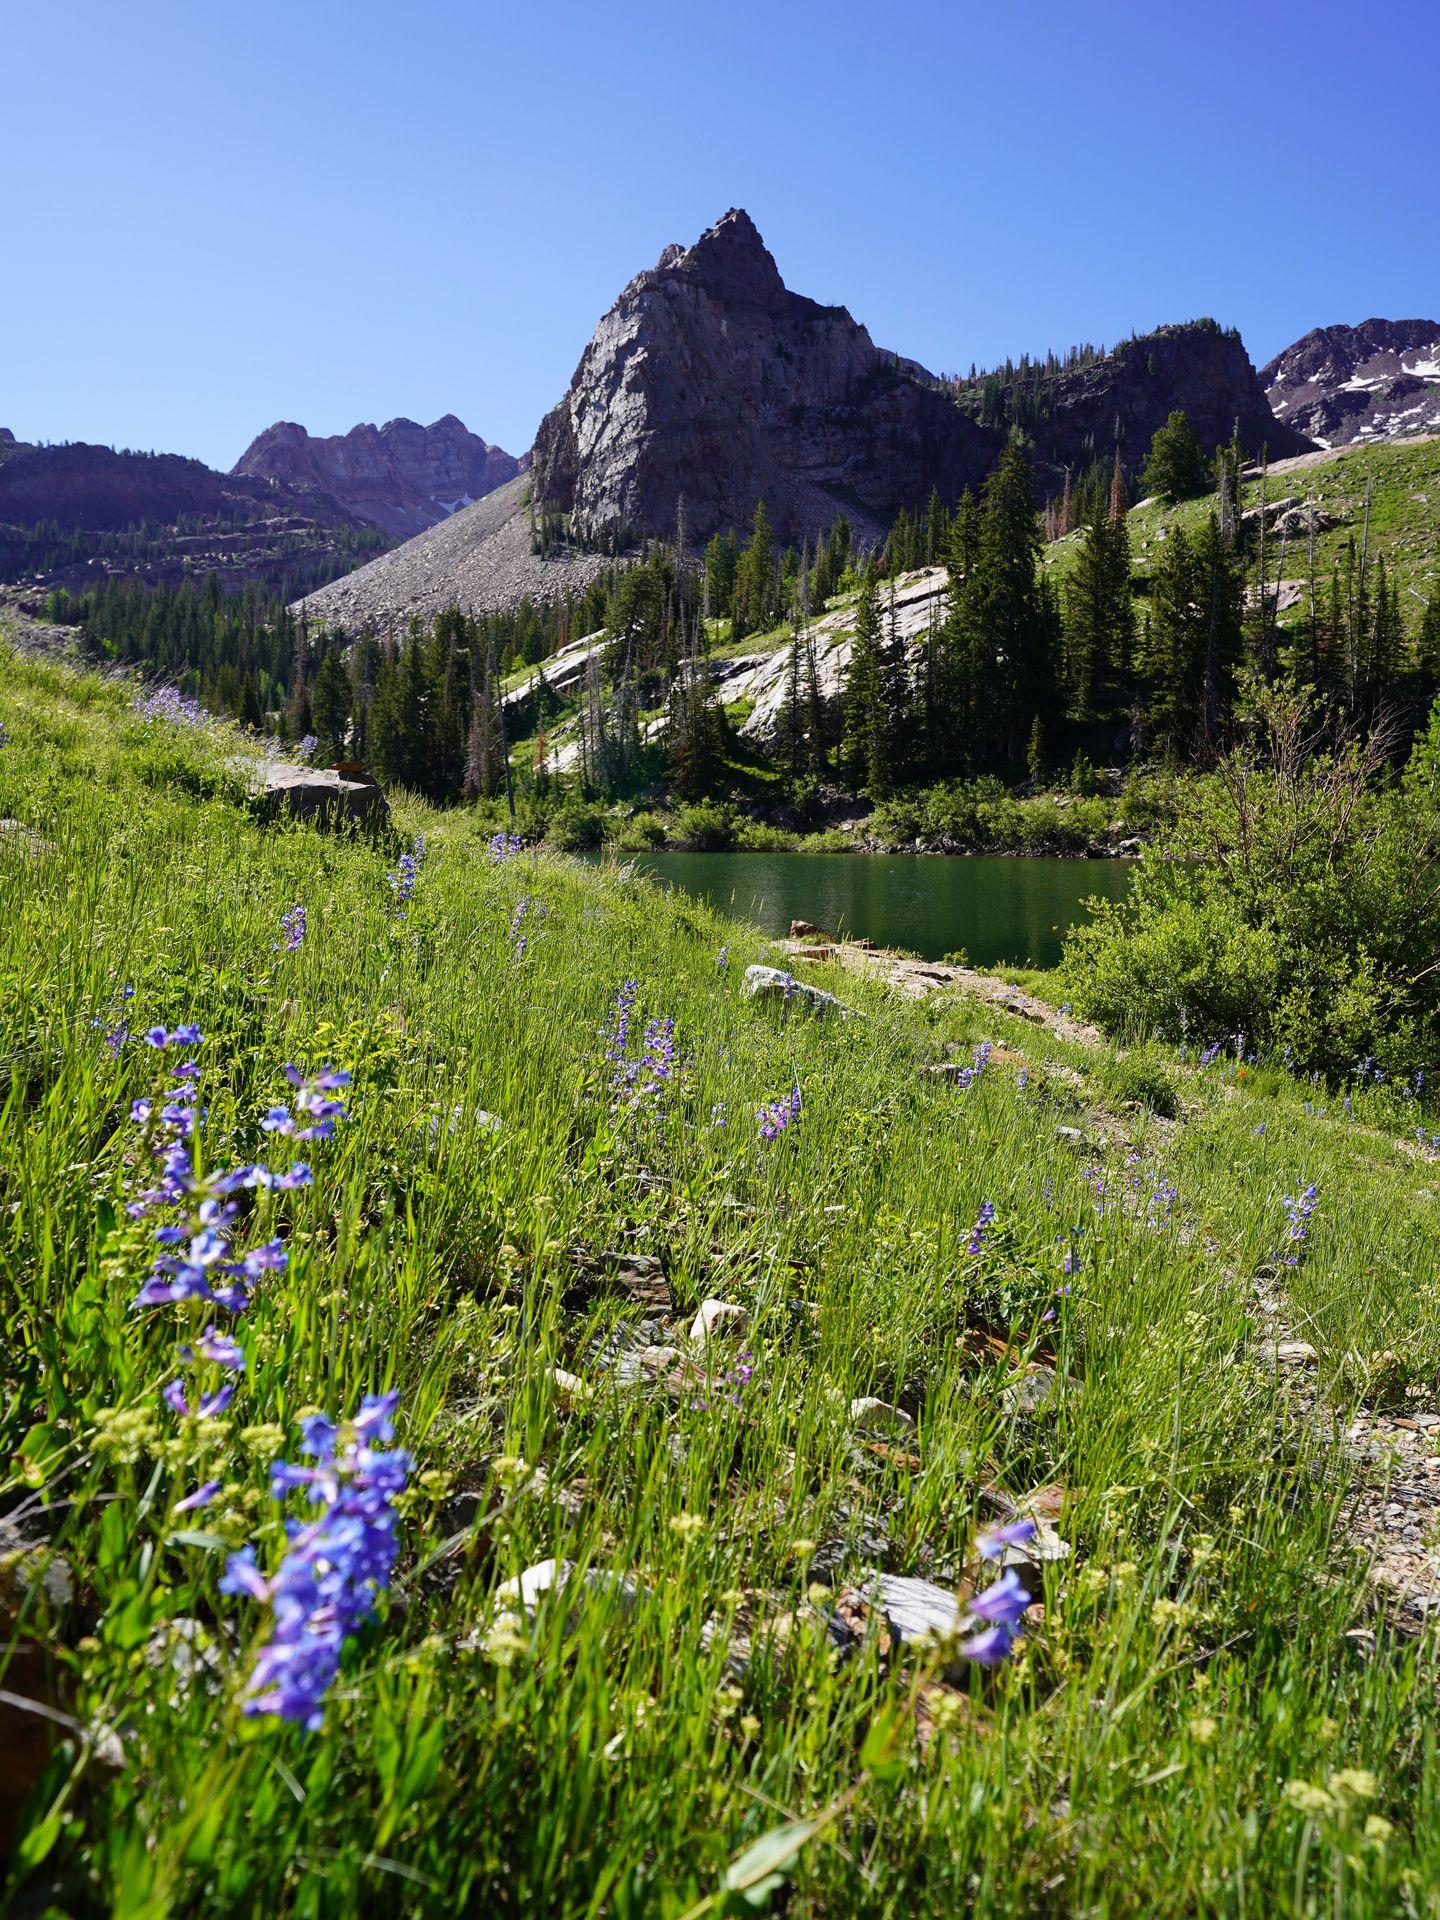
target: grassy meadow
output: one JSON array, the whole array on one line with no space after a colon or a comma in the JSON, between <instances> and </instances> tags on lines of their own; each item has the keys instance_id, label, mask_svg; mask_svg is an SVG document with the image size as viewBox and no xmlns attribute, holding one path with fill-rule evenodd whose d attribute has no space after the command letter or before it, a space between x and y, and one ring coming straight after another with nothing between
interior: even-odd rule
<instances>
[{"instance_id":1,"label":"grassy meadow","mask_svg":"<svg viewBox=\"0 0 1440 1920\"><path fill-rule=\"evenodd\" d=\"M37 1915L523 1914L527 1916L1418 1915L1440 1911L1440 1796L1434 1640L1393 1623L1346 1531L1345 1419L1375 1384L1427 1408L1440 1381L1440 1165L1415 1134L1440 1122L1411 1091L1303 1086L1274 1066L1087 1047L951 991L919 1005L820 965L805 971L863 1017L828 1018L742 995L745 966L773 959L757 935L609 865L489 846L489 826L398 800L394 838L378 844L251 822L223 728L141 721L121 685L0 654L0 1097L1 1538L0 1809L14 1911ZM246 1544L268 1577L306 1500L272 1498L271 1464L296 1460L317 1413L339 1424L390 1392L406 1482L391 1502L395 1564L318 1704L318 1729L255 1708L251 1676L279 1616L225 1577ZM311 1184L235 1188L234 1247L278 1247L233 1316L199 1298L137 1306L165 1210L126 1211L155 1180L157 1115L183 1059L197 1093L197 1166L310 1167ZM1051 1545L1011 1659L992 1667L888 1625L876 1575L914 1576L967 1600L997 1577L976 1551L984 1530L1033 1508ZM332 1135L300 1143L261 1120L298 1103L285 1067L349 1072ZM1266 1357L1262 1294L1319 1354L1313 1396ZM547 1559L571 1563L564 1589L522 1603L505 1585ZM244 1363L181 1358L218 1321ZM742 1310L696 1347L689 1326L707 1298ZM991 1044L967 1087L923 1070ZM758 1112L799 1088L799 1113L766 1139ZM1285 1205L1313 1184L1317 1198L1302 1240ZM155 1047L143 1035L195 1024L201 1038ZM635 983L623 1045L613 1023L624 983Z\"/></svg>"}]
</instances>

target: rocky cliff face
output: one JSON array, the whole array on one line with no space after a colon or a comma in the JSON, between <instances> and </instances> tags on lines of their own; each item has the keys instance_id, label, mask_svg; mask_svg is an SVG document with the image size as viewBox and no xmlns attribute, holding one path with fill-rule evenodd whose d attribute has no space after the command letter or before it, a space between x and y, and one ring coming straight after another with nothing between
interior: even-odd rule
<instances>
[{"instance_id":1,"label":"rocky cliff face","mask_svg":"<svg viewBox=\"0 0 1440 1920\"><path fill-rule=\"evenodd\" d=\"M1325 447L1366 443L1440 431L1440 322L1429 320L1388 321L1373 318L1353 327L1340 325L1314 329L1272 360L1260 373L1275 415Z\"/></svg>"},{"instance_id":2,"label":"rocky cliff face","mask_svg":"<svg viewBox=\"0 0 1440 1920\"><path fill-rule=\"evenodd\" d=\"M1312 444L1288 424L1276 420L1239 334L1205 320L1165 327L1124 342L1095 362L1050 376L1041 390L1041 420L1024 422L1033 440L1033 455L1041 485L1053 484L1063 473L1109 457L1117 444L1127 472L1138 472L1148 454L1153 435L1175 409L1186 411L1206 449L1228 442L1238 422L1243 448L1256 456L1267 446L1272 459L1309 451Z\"/></svg>"},{"instance_id":3,"label":"rocky cliff face","mask_svg":"<svg viewBox=\"0 0 1440 1920\"><path fill-rule=\"evenodd\" d=\"M294 422L277 422L254 440L233 469L234 475L275 482L292 490L320 492L335 499L356 518L398 539L409 538L516 477L522 463L469 431L455 415L445 415L427 427L401 417L378 427L361 423L344 435L316 438Z\"/></svg>"},{"instance_id":4,"label":"rocky cliff face","mask_svg":"<svg viewBox=\"0 0 1440 1920\"><path fill-rule=\"evenodd\" d=\"M938 487L947 498L981 477L993 458L995 440L893 355L880 352L844 308L823 306L789 291L748 214L734 209L690 248L668 247L655 267L633 279L601 321L561 403L544 418L532 454L535 510L567 514L573 535L588 542L673 533L681 496L692 541L749 519L760 496L783 537L819 532L844 510L868 532Z\"/></svg>"}]
</instances>

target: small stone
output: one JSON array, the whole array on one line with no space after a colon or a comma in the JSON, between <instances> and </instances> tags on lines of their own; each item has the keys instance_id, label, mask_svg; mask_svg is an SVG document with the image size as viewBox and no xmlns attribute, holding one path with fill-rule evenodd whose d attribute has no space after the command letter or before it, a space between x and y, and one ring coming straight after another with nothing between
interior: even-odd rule
<instances>
[{"instance_id":1,"label":"small stone","mask_svg":"<svg viewBox=\"0 0 1440 1920\"><path fill-rule=\"evenodd\" d=\"M876 1397L853 1398L849 1407L849 1421L856 1431L887 1436L907 1435L913 1432L916 1424L912 1416L903 1410Z\"/></svg>"},{"instance_id":2,"label":"small stone","mask_svg":"<svg viewBox=\"0 0 1440 1920\"><path fill-rule=\"evenodd\" d=\"M882 1611L892 1632L901 1643L907 1645L923 1644L933 1639L953 1636L958 1629L961 1617L960 1605L952 1592L924 1579L881 1574L875 1577L868 1590L872 1603Z\"/></svg>"},{"instance_id":3,"label":"small stone","mask_svg":"<svg viewBox=\"0 0 1440 1920\"><path fill-rule=\"evenodd\" d=\"M496 1599L501 1607L520 1608L528 1620L533 1620L539 1608L547 1598L564 1592L574 1584L576 1573L574 1562L552 1558L535 1564L514 1578L503 1582L496 1592ZM638 1592L638 1584L631 1578L606 1569L590 1568L579 1583L584 1593L607 1593L616 1595L623 1613L631 1612ZM579 1606L572 1606L570 1618L575 1618Z\"/></svg>"},{"instance_id":4,"label":"small stone","mask_svg":"<svg viewBox=\"0 0 1440 1920\"><path fill-rule=\"evenodd\" d=\"M586 1402L592 1397L592 1390L588 1383L576 1375L558 1367L552 1367L551 1375L557 1394L561 1401L572 1406Z\"/></svg>"},{"instance_id":5,"label":"small stone","mask_svg":"<svg viewBox=\"0 0 1440 1920\"><path fill-rule=\"evenodd\" d=\"M1319 1359L1316 1350L1308 1341L1290 1340L1276 1343L1263 1349L1265 1357L1281 1365L1297 1366L1313 1364Z\"/></svg>"},{"instance_id":6,"label":"small stone","mask_svg":"<svg viewBox=\"0 0 1440 1920\"><path fill-rule=\"evenodd\" d=\"M1005 1386L1001 1394L1001 1405L1007 1413L1037 1414L1051 1410L1058 1394L1058 1376L1051 1368L1035 1367L1029 1369Z\"/></svg>"},{"instance_id":7,"label":"small stone","mask_svg":"<svg viewBox=\"0 0 1440 1920\"><path fill-rule=\"evenodd\" d=\"M689 1336L692 1347L703 1348L714 1338L742 1336L747 1324L748 1316L742 1307L717 1299L710 1298L702 1302L691 1325Z\"/></svg>"}]
</instances>

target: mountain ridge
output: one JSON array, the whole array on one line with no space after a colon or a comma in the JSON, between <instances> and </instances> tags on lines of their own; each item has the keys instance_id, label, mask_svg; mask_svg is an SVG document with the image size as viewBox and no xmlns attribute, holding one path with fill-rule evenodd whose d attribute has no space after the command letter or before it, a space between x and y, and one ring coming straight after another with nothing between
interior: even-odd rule
<instances>
[{"instance_id":1,"label":"mountain ridge","mask_svg":"<svg viewBox=\"0 0 1440 1920\"><path fill-rule=\"evenodd\" d=\"M1339 324L1313 328L1268 362L1260 374L1273 410L1290 424L1299 426L1323 448L1394 439L1440 431L1440 321L1424 319L1394 321L1373 317L1355 325Z\"/></svg>"},{"instance_id":2,"label":"mountain ridge","mask_svg":"<svg viewBox=\"0 0 1440 1920\"><path fill-rule=\"evenodd\" d=\"M379 427L364 421L343 434L316 436L294 421L277 421L254 439L231 470L233 476L278 482L302 494L312 490L333 498L358 521L377 527L393 539L408 539L504 485L522 470L522 461L470 431L452 412L425 426L401 415Z\"/></svg>"}]
</instances>

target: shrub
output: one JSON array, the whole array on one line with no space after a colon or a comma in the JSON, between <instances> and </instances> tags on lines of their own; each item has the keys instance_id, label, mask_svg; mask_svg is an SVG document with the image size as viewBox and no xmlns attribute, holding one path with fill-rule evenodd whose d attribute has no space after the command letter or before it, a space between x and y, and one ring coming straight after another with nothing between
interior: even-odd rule
<instances>
[{"instance_id":1,"label":"shrub","mask_svg":"<svg viewBox=\"0 0 1440 1920\"><path fill-rule=\"evenodd\" d=\"M660 815L646 811L611 822L610 840L617 849L628 852L646 851L664 846L668 840L666 822Z\"/></svg>"},{"instance_id":2,"label":"shrub","mask_svg":"<svg viewBox=\"0 0 1440 1920\"><path fill-rule=\"evenodd\" d=\"M1244 1042L1266 1053L1285 1050L1296 1067L1342 1076L1366 1056L1399 1073L1427 1063L1440 1039L1440 886L1440 703L1399 784L1387 776L1383 742L1328 744L1314 725L1309 695L1284 688L1251 690L1256 706L1255 739L1222 759L1213 777L1190 787L1164 853L1152 849L1141 863L1128 901L1101 907L1093 921L1070 936L1062 971L1077 1007L1113 1031L1202 1044Z\"/></svg>"},{"instance_id":3,"label":"shrub","mask_svg":"<svg viewBox=\"0 0 1440 1920\"><path fill-rule=\"evenodd\" d=\"M730 809L713 800L704 800L680 807L675 814L675 839L680 845L702 851L725 850L733 846L735 839L735 821Z\"/></svg>"},{"instance_id":4,"label":"shrub","mask_svg":"<svg viewBox=\"0 0 1440 1920\"><path fill-rule=\"evenodd\" d=\"M592 850L600 846L603 834L604 818L599 809L576 798L570 798L551 814L546 836L548 843L559 851L574 852Z\"/></svg>"}]
</instances>

